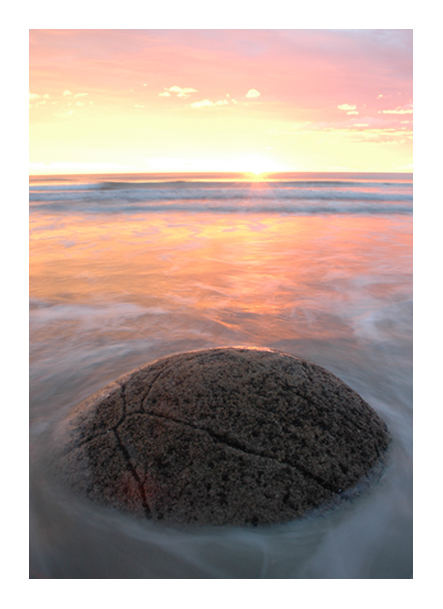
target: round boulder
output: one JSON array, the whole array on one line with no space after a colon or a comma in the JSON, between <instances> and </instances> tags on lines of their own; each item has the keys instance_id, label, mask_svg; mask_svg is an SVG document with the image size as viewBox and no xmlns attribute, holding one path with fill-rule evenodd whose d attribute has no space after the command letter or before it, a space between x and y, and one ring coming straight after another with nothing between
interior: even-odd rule
<instances>
[{"instance_id":1,"label":"round boulder","mask_svg":"<svg viewBox=\"0 0 443 609\"><path fill-rule=\"evenodd\" d=\"M380 460L389 442L389 434L384 423L360 396L335 376L319 366L288 354L266 349L236 348L220 348L179 354L160 359L122 377L76 407L62 427L62 451L58 464L71 487L96 501L153 518L178 522L216 524L252 524L281 522L293 519L309 509L329 501L354 485Z\"/></svg>"}]
</instances>

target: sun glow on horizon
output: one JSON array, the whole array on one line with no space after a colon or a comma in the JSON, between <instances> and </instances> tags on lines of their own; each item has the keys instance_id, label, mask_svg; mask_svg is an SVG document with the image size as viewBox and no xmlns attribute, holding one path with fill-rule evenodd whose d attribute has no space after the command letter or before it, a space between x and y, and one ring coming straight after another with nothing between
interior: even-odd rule
<instances>
[{"instance_id":1,"label":"sun glow on horizon","mask_svg":"<svg viewBox=\"0 0 443 609\"><path fill-rule=\"evenodd\" d=\"M252 177L258 178L262 177L266 174L279 171L283 171L283 169L267 157L254 155L244 158L239 161L239 170L243 173L250 175Z\"/></svg>"}]
</instances>

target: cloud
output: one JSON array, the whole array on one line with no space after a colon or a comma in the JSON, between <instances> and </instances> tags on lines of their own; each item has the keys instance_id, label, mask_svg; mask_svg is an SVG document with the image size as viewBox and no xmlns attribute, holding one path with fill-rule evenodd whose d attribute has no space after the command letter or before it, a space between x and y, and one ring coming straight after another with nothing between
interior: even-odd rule
<instances>
[{"instance_id":1,"label":"cloud","mask_svg":"<svg viewBox=\"0 0 443 609\"><path fill-rule=\"evenodd\" d=\"M190 104L192 108L197 108L210 107L228 105L229 103L228 99L223 99L215 101L212 101L208 99L202 99L204 100L197 101Z\"/></svg>"},{"instance_id":2,"label":"cloud","mask_svg":"<svg viewBox=\"0 0 443 609\"><path fill-rule=\"evenodd\" d=\"M163 92L158 94L161 96L168 97L172 95L170 94L174 94L178 97L189 97L193 93L197 92L196 88L188 87L181 87L174 85L170 87L165 87Z\"/></svg>"},{"instance_id":3,"label":"cloud","mask_svg":"<svg viewBox=\"0 0 443 609\"><path fill-rule=\"evenodd\" d=\"M74 94L74 98L85 97L83 96L88 96L88 93L85 93L82 92Z\"/></svg>"},{"instance_id":4,"label":"cloud","mask_svg":"<svg viewBox=\"0 0 443 609\"><path fill-rule=\"evenodd\" d=\"M46 93L44 94L30 93L29 96L29 108L32 109L43 106L51 102L47 101L50 99L50 95Z\"/></svg>"},{"instance_id":5,"label":"cloud","mask_svg":"<svg viewBox=\"0 0 443 609\"><path fill-rule=\"evenodd\" d=\"M352 111L356 110L356 105L353 105L345 103L346 104L341 104L336 107L339 109L345 111Z\"/></svg>"},{"instance_id":6,"label":"cloud","mask_svg":"<svg viewBox=\"0 0 443 609\"><path fill-rule=\"evenodd\" d=\"M50 95L46 93L46 94L29 93L29 99L30 101L41 100L45 100L50 99Z\"/></svg>"},{"instance_id":7,"label":"cloud","mask_svg":"<svg viewBox=\"0 0 443 609\"><path fill-rule=\"evenodd\" d=\"M379 94L377 97L377 99L379 99L383 98L383 94Z\"/></svg>"},{"instance_id":8,"label":"cloud","mask_svg":"<svg viewBox=\"0 0 443 609\"><path fill-rule=\"evenodd\" d=\"M72 94L73 93L69 90L67 89L63 91L63 96L71 96Z\"/></svg>"},{"instance_id":9,"label":"cloud","mask_svg":"<svg viewBox=\"0 0 443 609\"><path fill-rule=\"evenodd\" d=\"M139 108L144 108L144 105L140 104L134 104L133 107L136 108L141 109Z\"/></svg>"},{"instance_id":10,"label":"cloud","mask_svg":"<svg viewBox=\"0 0 443 609\"><path fill-rule=\"evenodd\" d=\"M377 112L380 114L390 114L399 115L408 114L412 114L413 112L412 108L408 106L403 106L405 107L396 107L395 109L391 109L381 110Z\"/></svg>"},{"instance_id":11,"label":"cloud","mask_svg":"<svg viewBox=\"0 0 443 609\"><path fill-rule=\"evenodd\" d=\"M186 97L190 95L190 94L198 91L194 88L190 87L186 87L182 88L178 86L173 86L169 88L170 93L171 92L176 92L178 97Z\"/></svg>"},{"instance_id":12,"label":"cloud","mask_svg":"<svg viewBox=\"0 0 443 609\"><path fill-rule=\"evenodd\" d=\"M262 94L256 89L249 89L245 96L247 98L257 98Z\"/></svg>"},{"instance_id":13,"label":"cloud","mask_svg":"<svg viewBox=\"0 0 443 609\"><path fill-rule=\"evenodd\" d=\"M359 113L359 112L355 110L350 110L352 111L347 111L346 114L349 115L358 115Z\"/></svg>"},{"instance_id":14,"label":"cloud","mask_svg":"<svg viewBox=\"0 0 443 609\"><path fill-rule=\"evenodd\" d=\"M210 100L206 99L199 101L192 103L191 102L191 107L195 108L199 108L213 106L214 104Z\"/></svg>"}]
</instances>

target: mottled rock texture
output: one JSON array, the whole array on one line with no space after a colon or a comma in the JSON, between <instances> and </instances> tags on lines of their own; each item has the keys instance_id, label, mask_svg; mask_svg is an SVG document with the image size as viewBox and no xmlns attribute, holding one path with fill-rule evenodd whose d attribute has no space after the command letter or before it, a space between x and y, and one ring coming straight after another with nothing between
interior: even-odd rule
<instances>
[{"instance_id":1,"label":"mottled rock texture","mask_svg":"<svg viewBox=\"0 0 443 609\"><path fill-rule=\"evenodd\" d=\"M63 448L58 462L65 478L74 489L99 502L158 519L190 523L223 524L254 524L288 521L331 499L352 486L379 461L390 440L385 424L360 396L325 369L291 355L270 350L238 348L221 348L178 354L155 361L119 379L78 406L64 423L59 440Z\"/></svg>"}]
</instances>

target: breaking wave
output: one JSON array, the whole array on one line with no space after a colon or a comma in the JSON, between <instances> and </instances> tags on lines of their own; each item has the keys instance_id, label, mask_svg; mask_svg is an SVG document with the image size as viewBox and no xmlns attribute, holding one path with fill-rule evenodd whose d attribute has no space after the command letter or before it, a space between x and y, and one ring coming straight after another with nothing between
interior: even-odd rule
<instances>
[{"instance_id":1,"label":"breaking wave","mask_svg":"<svg viewBox=\"0 0 443 609\"><path fill-rule=\"evenodd\" d=\"M301 180L266 182L239 182L171 180L162 182L100 181L77 184L32 184L30 188L31 210L55 213L71 212L92 213L138 213L170 211L231 213L238 212L294 214L410 214L412 210L412 186L409 181L330 180Z\"/></svg>"}]
</instances>

